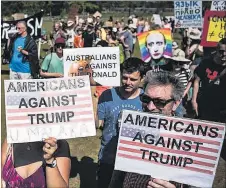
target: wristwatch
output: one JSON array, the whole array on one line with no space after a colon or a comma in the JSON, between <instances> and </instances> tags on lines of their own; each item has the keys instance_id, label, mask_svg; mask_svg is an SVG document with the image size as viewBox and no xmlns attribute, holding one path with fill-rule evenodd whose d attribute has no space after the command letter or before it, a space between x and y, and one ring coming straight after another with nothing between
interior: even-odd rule
<instances>
[{"instance_id":1,"label":"wristwatch","mask_svg":"<svg viewBox=\"0 0 226 188\"><path fill-rule=\"evenodd\" d=\"M54 159L52 162L53 163L46 163L46 166L51 168L55 168L57 166L57 162L55 158Z\"/></svg>"}]
</instances>

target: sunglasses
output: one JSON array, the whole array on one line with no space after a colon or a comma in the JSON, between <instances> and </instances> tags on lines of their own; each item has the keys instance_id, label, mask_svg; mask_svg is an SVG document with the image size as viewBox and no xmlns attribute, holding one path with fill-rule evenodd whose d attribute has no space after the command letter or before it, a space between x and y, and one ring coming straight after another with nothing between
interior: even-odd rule
<instances>
[{"instance_id":1,"label":"sunglasses","mask_svg":"<svg viewBox=\"0 0 226 188\"><path fill-rule=\"evenodd\" d=\"M148 96L144 94L141 94L140 97L141 102L145 103L146 104L150 103L152 101L154 105L158 108L163 108L169 103L175 100L173 99L165 100L157 98L155 99Z\"/></svg>"},{"instance_id":2,"label":"sunglasses","mask_svg":"<svg viewBox=\"0 0 226 188\"><path fill-rule=\"evenodd\" d=\"M17 30L23 29L23 27L17 27Z\"/></svg>"},{"instance_id":3,"label":"sunglasses","mask_svg":"<svg viewBox=\"0 0 226 188\"><path fill-rule=\"evenodd\" d=\"M56 44L56 48L61 48L59 47L63 48L66 46L63 44Z\"/></svg>"}]
</instances>

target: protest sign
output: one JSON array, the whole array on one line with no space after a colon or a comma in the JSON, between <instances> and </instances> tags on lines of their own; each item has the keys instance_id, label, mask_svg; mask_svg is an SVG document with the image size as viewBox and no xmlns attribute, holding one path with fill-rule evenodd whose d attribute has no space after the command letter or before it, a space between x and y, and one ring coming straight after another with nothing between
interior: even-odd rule
<instances>
[{"instance_id":1,"label":"protest sign","mask_svg":"<svg viewBox=\"0 0 226 188\"><path fill-rule=\"evenodd\" d=\"M141 53L141 57L143 61L148 62L152 60L150 59L154 59L158 58L159 59L163 57L171 57L172 55L172 42L171 31L169 28L166 28L162 29L154 30L142 33L137 36ZM152 40L153 43L161 42L162 45L153 45L153 47L147 45L149 42L149 40ZM157 57L155 53L157 49L158 55L157 53Z\"/></svg>"},{"instance_id":2,"label":"protest sign","mask_svg":"<svg viewBox=\"0 0 226 188\"><path fill-rule=\"evenodd\" d=\"M216 47L217 44L221 39L226 37L226 12L224 11L211 11L207 10L205 13L204 21L203 32L201 41L201 45L205 47Z\"/></svg>"},{"instance_id":3,"label":"protest sign","mask_svg":"<svg viewBox=\"0 0 226 188\"><path fill-rule=\"evenodd\" d=\"M119 47L93 47L89 48L85 48L65 49L63 50L64 72L64 77L71 77L79 75L90 75L90 82L91 86L99 85L106 86L120 86L120 64L119 51Z\"/></svg>"},{"instance_id":4,"label":"protest sign","mask_svg":"<svg viewBox=\"0 0 226 188\"><path fill-rule=\"evenodd\" d=\"M161 115L125 110L122 115L115 165L115 169L128 172L133 172L141 174L150 175L154 178L168 180L200 187L212 187L213 182L225 134L225 125L220 123L178 118Z\"/></svg>"},{"instance_id":5,"label":"protest sign","mask_svg":"<svg viewBox=\"0 0 226 188\"><path fill-rule=\"evenodd\" d=\"M41 32L43 21L43 16L44 12L43 11L23 19L11 21L1 21L1 41L4 42L8 39L10 34L17 33L16 25L19 21L23 21L26 22L27 26L27 30L30 35L35 38L40 38L41 36Z\"/></svg>"},{"instance_id":6,"label":"protest sign","mask_svg":"<svg viewBox=\"0 0 226 188\"><path fill-rule=\"evenodd\" d=\"M63 139L79 137L94 136L96 133L90 85L88 76L80 76L71 78L47 79L23 80L5 80L5 93L6 115L7 137L7 143L13 143L32 142L39 141L50 136L59 139Z\"/></svg>"},{"instance_id":7,"label":"protest sign","mask_svg":"<svg viewBox=\"0 0 226 188\"><path fill-rule=\"evenodd\" d=\"M191 27L202 28L202 1L174 1L174 8L175 24L175 28L186 28Z\"/></svg>"},{"instance_id":8,"label":"protest sign","mask_svg":"<svg viewBox=\"0 0 226 188\"><path fill-rule=\"evenodd\" d=\"M222 11L226 11L226 1L212 1L211 8L211 10Z\"/></svg>"},{"instance_id":9,"label":"protest sign","mask_svg":"<svg viewBox=\"0 0 226 188\"><path fill-rule=\"evenodd\" d=\"M162 22L159 14L153 14L153 22L158 25L161 26L162 26Z\"/></svg>"}]
</instances>

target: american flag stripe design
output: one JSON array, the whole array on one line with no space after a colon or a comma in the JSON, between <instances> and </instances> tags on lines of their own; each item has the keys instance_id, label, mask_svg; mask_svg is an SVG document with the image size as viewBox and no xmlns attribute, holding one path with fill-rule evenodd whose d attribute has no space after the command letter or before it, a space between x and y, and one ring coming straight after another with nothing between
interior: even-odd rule
<instances>
[{"instance_id":1,"label":"american flag stripe design","mask_svg":"<svg viewBox=\"0 0 226 188\"><path fill-rule=\"evenodd\" d=\"M133 159L137 160L144 161L160 165L167 166L171 167L171 165L159 163L154 161L150 161L147 159L142 159L139 157L138 157L131 155L118 153L118 156L125 158ZM192 167L186 167L182 169L193 171L202 173L206 174L213 175L213 171L203 169ZM181 167L175 166L173 167L175 168L179 168Z\"/></svg>"},{"instance_id":2,"label":"american flag stripe design","mask_svg":"<svg viewBox=\"0 0 226 188\"><path fill-rule=\"evenodd\" d=\"M164 147L160 145L156 146L155 145L147 144L143 141L143 143L137 140L132 142L132 140L139 131L144 139L145 134L148 134L147 130L141 129L137 129L133 126L127 125L123 125L121 132L120 138L118 145L118 151L117 156L119 157L154 163L161 165L171 166L166 164L162 164L148 159L149 155L148 156L149 152L146 153L146 158L142 159L143 152L139 150L142 149L141 148L145 150L152 151L163 154L163 159L166 159L167 155L173 155L177 157L180 156L191 158L193 159L193 164L185 167L186 170L194 171L206 174L212 175L216 166L217 156L219 151L220 145L220 141L215 141L222 139L223 135L223 130L219 125L219 134L217 138L213 140L207 138L203 139L195 135L190 134L182 135L182 133L173 132L169 133L169 131L163 129L159 130L159 136L162 136L164 139L165 145L167 145L168 138L170 138L194 141L203 143L203 145L200 145L198 152L195 153L196 145L192 144L190 151L177 150L176 148L170 148ZM177 168L181 168L183 167L177 166L172 166ZM182 144L181 147L185 145Z\"/></svg>"},{"instance_id":3,"label":"american flag stripe design","mask_svg":"<svg viewBox=\"0 0 226 188\"><path fill-rule=\"evenodd\" d=\"M92 105L92 100L90 90L85 88L83 89L76 89L71 91L65 90L67 91L45 92L40 92L33 96L29 93L23 93L19 95L16 93L11 93L6 96L6 104L7 104L6 108L7 116L7 126L10 128L18 127L18 126L22 127L31 126L31 118L27 114L36 114L40 113L47 114L45 113L51 114L54 110L54 113L59 113L67 111L71 111L74 112L74 117L70 118L70 122L64 122L58 123L54 122L52 123L48 123L48 125L63 124L68 124L72 122L76 123L93 121L94 117ZM23 106L19 109L19 105L22 98L24 98L27 104L30 98L36 98L38 103L40 99L44 97L48 105L48 97L55 98L59 96L63 96L63 95L67 96L72 95L77 95L74 98L75 103L73 105L71 96L68 100L69 104L64 106L59 106L55 103L54 106L46 107L43 105L39 108L40 107L31 108L29 105L27 109ZM44 125L41 120L38 125L35 116L33 117L34 123L33 125L42 126ZM50 116L50 120L53 118Z\"/></svg>"},{"instance_id":4,"label":"american flag stripe design","mask_svg":"<svg viewBox=\"0 0 226 188\"><path fill-rule=\"evenodd\" d=\"M73 122L73 123L88 122L93 120L95 118L93 117L86 118L88 117L84 118L77 118L72 120L68 122L65 122L61 123L62 124L67 125L65 124L69 124ZM31 126L31 123L20 123L16 124L8 124L9 129L10 128L14 128L15 127L17 128L21 126L22 127L24 127ZM41 126L45 125L47 124L32 124L32 126ZM59 125L60 123L53 123L48 123L48 125Z\"/></svg>"}]
</instances>

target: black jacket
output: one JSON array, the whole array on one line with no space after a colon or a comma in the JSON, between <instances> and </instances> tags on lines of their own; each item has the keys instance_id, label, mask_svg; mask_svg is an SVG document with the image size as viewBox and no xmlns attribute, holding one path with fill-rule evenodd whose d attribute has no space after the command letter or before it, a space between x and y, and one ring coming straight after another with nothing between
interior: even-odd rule
<instances>
[{"instance_id":1,"label":"black jacket","mask_svg":"<svg viewBox=\"0 0 226 188\"><path fill-rule=\"evenodd\" d=\"M22 54L23 55L22 62L29 62L30 67L31 71L31 74L33 78L38 78L39 76L40 67L38 57L38 53L37 46L33 38L28 34L27 35L25 40L25 44L23 50L27 51L28 53L28 55ZM10 62L12 57L13 51L13 46L15 41L19 36L20 35L16 34L10 40L9 46L7 52L6 59L9 59Z\"/></svg>"}]
</instances>

